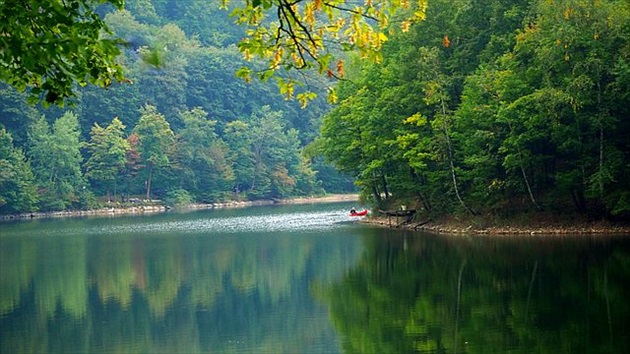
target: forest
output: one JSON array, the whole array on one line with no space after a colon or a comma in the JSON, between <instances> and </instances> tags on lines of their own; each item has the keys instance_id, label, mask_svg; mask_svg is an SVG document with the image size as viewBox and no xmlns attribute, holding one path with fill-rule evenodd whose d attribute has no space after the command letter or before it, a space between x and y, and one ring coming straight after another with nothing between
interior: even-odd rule
<instances>
[{"instance_id":1,"label":"forest","mask_svg":"<svg viewBox=\"0 0 630 354\"><path fill-rule=\"evenodd\" d=\"M428 7L425 20L404 33L392 36L383 47L383 62L375 63L362 60L346 65L346 77L337 88L339 102L324 119L320 135L314 145L341 170L354 176L363 194L382 208L396 209L401 205L413 206L432 215L489 216L493 218L511 218L529 214L571 214L592 219L627 219L630 214L630 80L630 7L627 1L524 0L520 1L459 1L431 0Z\"/></svg>"},{"instance_id":2,"label":"forest","mask_svg":"<svg viewBox=\"0 0 630 354\"><path fill-rule=\"evenodd\" d=\"M103 7L98 10L116 38L124 39L125 46L119 61L127 78L106 88L80 85L70 107L28 105L29 95L6 85L1 87L0 214L91 207L104 200L121 200L133 196L177 203L282 197L352 190L352 179L366 200L380 208L396 208L403 204L437 215L508 217L531 212L559 213L572 212L594 218L628 219L630 210L630 119L630 4L622 0L595 0L429 1L422 21L411 25L395 15L388 19L391 26L402 26L403 30L388 32L387 40L377 36L379 55L366 61L362 53L344 52L335 72L304 87L320 94L305 106L298 100L285 100L294 93L261 80L246 82L235 78L244 61L239 39L252 33L234 23L217 1L126 0L122 12Z\"/></svg>"},{"instance_id":3,"label":"forest","mask_svg":"<svg viewBox=\"0 0 630 354\"><path fill-rule=\"evenodd\" d=\"M322 116L329 108L325 95L310 102L307 110L299 102L287 99L272 82L253 81L249 83L236 77L235 73L245 62L235 45L245 30L233 23L228 12L219 8L219 1L156 1L126 0L125 10L117 11L104 6L97 9L115 38L122 39L125 44L119 60L125 74L125 81L104 88L93 85L76 85L76 95L60 107L33 100L29 92L20 92L7 84L0 83L0 213L5 214L72 209L96 208L109 201L121 203L130 200L160 200L170 205L196 202L209 203L233 200L271 199L356 190L350 177L341 175L320 158L306 159L300 151L316 137ZM309 89L316 91L325 88L311 85Z\"/></svg>"}]
</instances>

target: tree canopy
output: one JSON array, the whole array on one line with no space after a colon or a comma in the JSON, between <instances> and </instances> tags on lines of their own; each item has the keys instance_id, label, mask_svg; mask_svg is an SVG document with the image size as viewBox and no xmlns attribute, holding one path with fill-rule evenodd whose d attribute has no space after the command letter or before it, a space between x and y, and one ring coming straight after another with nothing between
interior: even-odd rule
<instances>
[{"instance_id":1,"label":"tree canopy","mask_svg":"<svg viewBox=\"0 0 630 354\"><path fill-rule=\"evenodd\" d=\"M629 183L627 179L630 150L628 136L629 81L630 9L627 2L614 0L589 2L563 1L514 1L499 4L493 1L476 2L474 6L454 6L448 1L435 0L429 4L426 20L404 35L393 36L383 48L383 62L379 65L359 60L347 70L348 81L339 82L340 103L324 118L321 137L314 145L341 169L353 174L365 195L381 206L412 205L438 215L458 213L504 216L531 211L564 212L573 211L594 217L630 215Z\"/></svg>"},{"instance_id":2,"label":"tree canopy","mask_svg":"<svg viewBox=\"0 0 630 354\"><path fill-rule=\"evenodd\" d=\"M111 11L112 6L95 9L103 18L103 26L124 44L117 61L132 84L112 83L105 91L90 85L73 87L80 144L89 141L93 126L106 127L116 116L125 127L121 137L127 141L123 169L111 167L106 177L96 163L107 154L102 143L79 151L77 181L70 189L86 184L78 180L87 176L92 192L103 193L120 185L124 194L212 201L228 198L264 198L316 192L329 182L347 191L347 183L331 174L318 152L343 172L352 175L365 196L381 206L412 205L436 214L503 215L534 211L574 211L593 217L622 217L630 214L630 196L627 178L629 153L628 138L629 77L630 10L626 1L612 0L587 2L530 0L459 2L371 2L356 8L350 2L285 1L252 1L234 4L223 3L246 29L234 26L215 31L216 23L202 28L198 18L188 20L197 11L204 18L221 15L218 2L204 9L205 0L128 0L124 11ZM43 112L49 126L66 113L58 108L25 107L18 102L26 95L1 85L2 123L14 146L4 154L14 160L21 150L26 160L21 170L33 169L41 209L50 208L41 198L49 191L39 173L43 160L34 149L55 133L38 120ZM151 161L146 146L152 135L139 129L143 107L151 106L172 133ZM308 74L311 69L325 79L300 88L292 73ZM81 206L89 195L76 192L62 194L66 205ZM235 71L244 77L277 78L279 92L272 81L234 81ZM339 100L331 112L326 101L308 92L327 93ZM321 136L307 150L309 159L299 154L317 135L321 124ZM406 20L423 18L426 4L426 19L411 27ZM327 78L342 77L336 86ZM25 187L29 185L28 171L24 171ZM298 107L312 99L306 111ZM192 182L187 185L179 180L182 175Z\"/></svg>"},{"instance_id":3,"label":"tree canopy","mask_svg":"<svg viewBox=\"0 0 630 354\"><path fill-rule=\"evenodd\" d=\"M0 2L0 12L2 16L0 23L0 66L0 79L22 91L29 87L33 102L41 100L48 103L61 103L67 98L75 95L75 84L84 85L90 83L102 86L110 86L114 80L123 80L122 68L115 59L120 54L119 41L106 37L108 29L103 20L95 10L95 6L106 2L119 9L123 8L124 0L71 0L65 1L31 0L24 1L7 0Z\"/></svg>"},{"instance_id":4,"label":"tree canopy","mask_svg":"<svg viewBox=\"0 0 630 354\"><path fill-rule=\"evenodd\" d=\"M10 0L0 3L3 20L0 26L0 44L4 49L0 55L0 79L21 90L30 89L31 101L62 104L66 98L76 96L75 84L84 85L90 83L105 87L124 79L122 66L116 61L123 45L131 45L111 36L111 31L98 12L98 6L106 3L121 11L125 0L78 0L62 1L30 0L23 2ZM401 19L401 29L407 31L411 23L424 18L426 0L408 1L371 1L359 6L343 0L321 1L248 0L243 4L232 4L227 0L221 0L221 7L228 10L238 24L246 25L248 29L238 46L248 61L253 55L269 61L257 74L261 79L278 76L281 92L292 99L298 79L281 78L275 73L279 69L314 69L331 77L343 77L343 62L336 59L335 50L357 50L364 57L379 61L382 44L387 40L386 31L391 30L390 23L401 10L407 12ZM129 1L130 7L150 23L158 23L157 4ZM163 43L158 41L149 46L144 58L146 62L159 67L163 62ZM212 13L212 5L203 8L187 6L168 1L163 4L170 15L177 16L177 9L195 10L201 13ZM308 90L297 95L304 104L313 98L314 93ZM248 80L255 69L242 67L237 73ZM188 21L191 30L198 30L200 25Z\"/></svg>"}]
</instances>

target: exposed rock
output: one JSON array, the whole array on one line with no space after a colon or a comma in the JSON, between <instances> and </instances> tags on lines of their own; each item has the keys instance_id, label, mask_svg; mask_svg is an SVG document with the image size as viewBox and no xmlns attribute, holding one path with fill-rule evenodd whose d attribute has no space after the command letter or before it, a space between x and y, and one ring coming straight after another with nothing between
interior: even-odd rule
<instances>
[{"instance_id":1,"label":"exposed rock","mask_svg":"<svg viewBox=\"0 0 630 354\"><path fill-rule=\"evenodd\" d=\"M591 222L571 223L571 225L553 224L522 226L509 225L499 226L478 227L471 225L463 225L459 222L455 222L451 223L443 221L433 222L434 221L413 222L405 224L398 224L385 217L373 217L367 218L362 222L378 226L407 229L442 234L483 235L529 235L533 236L542 235L579 235L602 234L617 234L630 235L630 225L620 225L602 221L596 222Z\"/></svg>"}]
</instances>

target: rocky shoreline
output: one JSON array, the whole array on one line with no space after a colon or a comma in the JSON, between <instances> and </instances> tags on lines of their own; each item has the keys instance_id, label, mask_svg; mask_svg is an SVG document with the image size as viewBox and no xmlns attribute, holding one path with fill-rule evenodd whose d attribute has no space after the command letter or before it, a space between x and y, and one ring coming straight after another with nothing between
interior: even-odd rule
<instances>
[{"instance_id":1,"label":"rocky shoreline","mask_svg":"<svg viewBox=\"0 0 630 354\"><path fill-rule=\"evenodd\" d=\"M436 234L488 236L507 235L596 235L601 234L630 235L630 225L624 225L614 224L607 222L587 222L573 223L569 225L563 225L559 223L551 223L535 224L524 226L512 225L480 227L459 222L449 222L448 220L436 221L412 222L404 223L402 217L398 220L394 217L372 216L363 220L364 223L377 226L427 232Z\"/></svg>"},{"instance_id":2,"label":"rocky shoreline","mask_svg":"<svg viewBox=\"0 0 630 354\"><path fill-rule=\"evenodd\" d=\"M110 216L133 215L149 214L165 212L173 208L158 203L146 204L139 204L132 206L115 206L89 210L73 210L49 212L38 212L18 214L0 215L0 221L21 220L48 218L70 217L93 216ZM235 201L231 201L219 203L210 203L206 204L196 203L177 207L178 210L193 210L212 209L235 208L279 204L327 203L332 202L357 201L359 197L355 194L336 194L332 195L307 197L300 197L277 200Z\"/></svg>"}]
</instances>

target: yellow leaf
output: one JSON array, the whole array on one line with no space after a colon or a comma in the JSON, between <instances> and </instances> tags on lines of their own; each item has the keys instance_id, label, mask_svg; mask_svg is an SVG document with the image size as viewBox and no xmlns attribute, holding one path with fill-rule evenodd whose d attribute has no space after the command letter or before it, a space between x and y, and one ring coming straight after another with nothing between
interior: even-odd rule
<instances>
[{"instance_id":1,"label":"yellow leaf","mask_svg":"<svg viewBox=\"0 0 630 354\"><path fill-rule=\"evenodd\" d=\"M422 126L426 124L427 122L426 117L423 116L419 113L415 113L415 114L405 119L404 122L406 124L413 124L418 126Z\"/></svg>"},{"instance_id":2,"label":"yellow leaf","mask_svg":"<svg viewBox=\"0 0 630 354\"><path fill-rule=\"evenodd\" d=\"M451 43L449 39L448 35L444 35L443 38L442 42L443 46L443 47L448 48L449 48Z\"/></svg>"},{"instance_id":3,"label":"yellow leaf","mask_svg":"<svg viewBox=\"0 0 630 354\"><path fill-rule=\"evenodd\" d=\"M571 16L573 12L574 11L570 8L566 8L563 14L563 15L566 20L570 19Z\"/></svg>"},{"instance_id":4,"label":"yellow leaf","mask_svg":"<svg viewBox=\"0 0 630 354\"><path fill-rule=\"evenodd\" d=\"M337 103L338 99L337 94L336 96L336 91L333 89L329 89L327 100L329 103L333 104Z\"/></svg>"},{"instance_id":5,"label":"yellow leaf","mask_svg":"<svg viewBox=\"0 0 630 354\"><path fill-rule=\"evenodd\" d=\"M343 78L344 74L344 64L342 60L339 60L336 65L337 71L339 75L339 77Z\"/></svg>"},{"instance_id":6,"label":"yellow leaf","mask_svg":"<svg viewBox=\"0 0 630 354\"><path fill-rule=\"evenodd\" d=\"M411 23L407 20L404 20L402 23L401 28L402 32L406 32L405 33L409 31Z\"/></svg>"}]
</instances>

